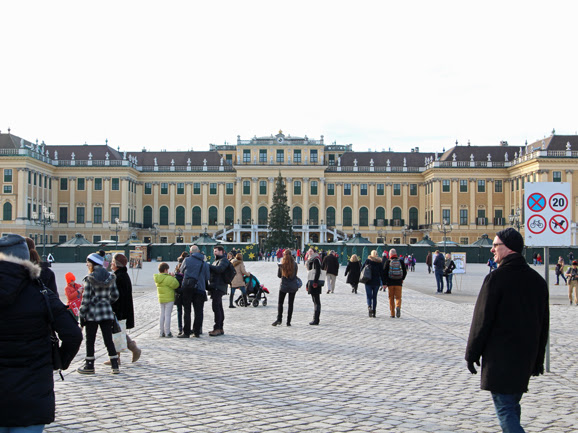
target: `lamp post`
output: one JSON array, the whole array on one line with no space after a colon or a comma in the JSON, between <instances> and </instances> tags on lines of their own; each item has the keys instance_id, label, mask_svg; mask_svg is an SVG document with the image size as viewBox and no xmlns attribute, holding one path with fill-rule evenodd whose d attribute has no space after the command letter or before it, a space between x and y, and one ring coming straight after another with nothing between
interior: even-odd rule
<instances>
[{"instance_id":1,"label":"lamp post","mask_svg":"<svg viewBox=\"0 0 578 433\"><path fill-rule=\"evenodd\" d=\"M115 232L115 236L116 244L115 248L118 249L118 234L124 229L124 225L120 222L119 218L115 218L115 220L114 225L110 223L109 228L110 230Z\"/></svg>"},{"instance_id":2,"label":"lamp post","mask_svg":"<svg viewBox=\"0 0 578 433\"><path fill-rule=\"evenodd\" d=\"M32 219L36 225L43 227L43 252L42 256L43 262L46 257L45 253L46 235L46 227L52 225L52 223L55 219L55 214L49 210L46 206L40 206L40 213L32 212Z\"/></svg>"},{"instance_id":3,"label":"lamp post","mask_svg":"<svg viewBox=\"0 0 578 433\"><path fill-rule=\"evenodd\" d=\"M509 218L510 224L516 228L518 232L520 231L521 223L521 208L517 207L514 213L509 215Z\"/></svg>"},{"instance_id":4,"label":"lamp post","mask_svg":"<svg viewBox=\"0 0 578 433\"><path fill-rule=\"evenodd\" d=\"M183 229L180 227L179 227L174 230L174 235L175 233L177 243L182 243L183 241L182 234L183 236Z\"/></svg>"},{"instance_id":5,"label":"lamp post","mask_svg":"<svg viewBox=\"0 0 578 433\"><path fill-rule=\"evenodd\" d=\"M446 247L447 233L451 232L453 229L453 227L451 223L450 225L446 219L444 219L441 224L437 224L438 231L444 235L444 256L446 252Z\"/></svg>"},{"instance_id":6,"label":"lamp post","mask_svg":"<svg viewBox=\"0 0 578 433\"><path fill-rule=\"evenodd\" d=\"M406 238L409 234L410 237L413 232L413 229L409 228L409 226L408 225L404 225L402 228L402 233L404 241L404 244L406 244Z\"/></svg>"},{"instance_id":7,"label":"lamp post","mask_svg":"<svg viewBox=\"0 0 578 433\"><path fill-rule=\"evenodd\" d=\"M154 243L156 243L157 239L157 237L160 231L159 227L157 223L154 223L151 228L150 226L148 229L152 236L154 236Z\"/></svg>"}]
</instances>

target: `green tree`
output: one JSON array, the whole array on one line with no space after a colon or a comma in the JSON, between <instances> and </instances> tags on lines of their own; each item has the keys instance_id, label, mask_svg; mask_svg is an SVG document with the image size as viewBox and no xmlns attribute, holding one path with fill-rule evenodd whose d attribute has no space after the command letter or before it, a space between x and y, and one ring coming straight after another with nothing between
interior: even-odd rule
<instances>
[{"instance_id":1,"label":"green tree","mask_svg":"<svg viewBox=\"0 0 578 433\"><path fill-rule=\"evenodd\" d=\"M268 223L269 233L265 244L268 249L292 247L294 243L290 210L287 204L287 196L286 187L280 172L276 182L276 188L273 195L273 202L270 210Z\"/></svg>"}]
</instances>

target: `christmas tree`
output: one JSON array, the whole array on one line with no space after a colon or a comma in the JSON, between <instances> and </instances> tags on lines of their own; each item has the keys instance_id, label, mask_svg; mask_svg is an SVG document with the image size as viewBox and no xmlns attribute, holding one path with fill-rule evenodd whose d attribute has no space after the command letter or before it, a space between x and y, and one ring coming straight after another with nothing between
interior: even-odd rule
<instances>
[{"instance_id":1,"label":"christmas tree","mask_svg":"<svg viewBox=\"0 0 578 433\"><path fill-rule=\"evenodd\" d=\"M268 223L269 233L266 242L267 249L278 248L284 248L291 247L294 243L291 218L289 207L287 204L287 196L286 187L280 172L276 182L276 188L273 195L273 202L270 210Z\"/></svg>"}]
</instances>

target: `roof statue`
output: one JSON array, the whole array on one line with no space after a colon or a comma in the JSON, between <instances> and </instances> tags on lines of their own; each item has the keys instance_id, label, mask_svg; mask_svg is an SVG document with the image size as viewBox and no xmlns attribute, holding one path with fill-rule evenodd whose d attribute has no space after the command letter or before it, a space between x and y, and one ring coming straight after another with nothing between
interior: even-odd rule
<instances>
[{"instance_id":1,"label":"roof statue","mask_svg":"<svg viewBox=\"0 0 578 433\"><path fill-rule=\"evenodd\" d=\"M504 158L507 163L508 160L508 152L505 152Z\"/></svg>"},{"instance_id":2,"label":"roof statue","mask_svg":"<svg viewBox=\"0 0 578 433\"><path fill-rule=\"evenodd\" d=\"M189 157L187 161L187 166L191 167L190 166L191 164L191 160Z\"/></svg>"},{"instance_id":3,"label":"roof statue","mask_svg":"<svg viewBox=\"0 0 578 433\"><path fill-rule=\"evenodd\" d=\"M407 166L407 162L405 156L403 159L403 166L406 167Z\"/></svg>"},{"instance_id":4,"label":"roof statue","mask_svg":"<svg viewBox=\"0 0 578 433\"><path fill-rule=\"evenodd\" d=\"M389 158L386 162L388 168L389 166L390 168L390 162Z\"/></svg>"},{"instance_id":5,"label":"roof statue","mask_svg":"<svg viewBox=\"0 0 578 433\"><path fill-rule=\"evenodd\" d=\"M25 147L24 141L25 140L21 138L20 143L20 147L23 148Z\"/></svg>"},{"instance_id":6,"label":"roof statue","mask_svg":"<svg viewBox=\"0 0 578 433\"><path fill-rule=\"evenodd\" d=\"M452 158L455 163L457 157L455 153L453 153Z\"/></svg>"},{"instance_id":7,"label":"roof statue","mask_svg":"<svg viewBox=\"0 0 578 433\"><path fill-rule=\"evenodd\" d=\"M567 151L571 150L571 145L569 141L568 141L566 145L566 150L569 150Z\"/></svg>"},{"instance_id":8,"label":"roof statue","mask_svg":"<svg viewBox=\"0 0 578 433\"><path fill-rule=\"evenodd\" d=\"M208 165L207 164L207 162L206 157L203 161L204 166Z\"/></svg>"},{"instance_id":9,"label":"roof statue","mask_svg":"<svg viewBox=\"0 0 578 433\"><path fill-rule=\"evenodd\" d=\"M171 159L171 166L174 166L175 162L174 163L174 159Z\"/></svg>"},{"instance_id":10,"label":"roof statue","mask_svg":"<svg viewBox=\"0 0 578 433\"><path fill-rule=\"evenodd\" d=\"M54 159L57 160L58 160L58 151L54 151Z\"/></svg>"},{"instance_id":11,"label":"roof statue","mask_svg":"<svg viewBox=\"0 0 578 433\"><path fill-rule=\"evenodd\" d=\"M515 152L514 157L516 160L518 158L518 154L519 153Z\"/></svg>"},{"instance_id":12,"label":"roof statue","mask_svg":"<svg viewBox=\"0 0 578 433\"><path fill-rule=\"evenodd\" d=\"M73 160L74 162L75 158L75 154L73 151L71 155L71 160Z\"/></svg>"},{"instance_id":13,"label":"roof statue","mask_svg":"<svg viewBox=\"0 0 578 433\"><path fill-rule=\"evenodd\" d=\"M341 166L341 158L339 155L338 160L338 166Z\"/></svg>"},{"instance_id":14,"label":"roof statue","mask_svg":"<svg viewBox=\"0 0 578 433\"><path fill-rule=\"evenodd\" d=\"M89 152L88 156L89 160L92 160L93 156L91 152Z\"/></svg>"},{"instance_id":15,"label":"roof statue","mask_svg":"<svg viewBox=\"0 0 578 433\"><path fill-rule=\"evenodd\" d=\"M154 159L154 165L157 166L158 164L156 156Z\"/></svg>"},{"instance_id":16,"label":"roof statue","mask_svg":"<svg viewBox=\"0 0 578 433\"><path fill-rule=\"evenodd\" d=\"M370 161L370 166L373 167L374 166L374 162L373 157Z\"/></svg>"},{"instance_id":17,"label":"roof statue","mask_svg":"<svg viewBox=\"0 0 578 433\"><path fill-rule=\"evenodd\" d=\"M492 154L488 153L487 158L488 162L491 162L491 155Z\"/></svg>"},{"instance_id":18,"label":"roof statue","mask_svg":"<svg viewBox=\"0 0 578 433\"><path fill-rule=\"evenodd\" d=\"M357 163L358 163L357 159L354 159L354 166L357 167Z\"/></svg>"},{"instance_id":19,"label":"roof statue","mask_svg":"<svg viewBox=\"0 0 578 433\"><path fill-rule=\"evenodd\" d=\"M105 158L108 162L109 158L109 152L106 152L105 157Z\"/></svg>"},{"instance_id":20,"label":"roof statue","mask_svg":"<svg viewBox=\"0 0 578 433\"><path fill-rule=\"evenodd\" d=\"M221 155L220 161L220 165L223 166L223 158Z\"/></svg>"},{"instance_id":21,"label":"roof statue","mask_svg":"<svg viewBox=\"0 0 578 433\"><path fill-rule=\"evenodd\" d=\"M123 160L126 160L127 158L127 154L125 150L123 153Z\"/></svg>"},{"instance_id":22,"label":"roof statue","mask_svg":"<svg viewBox=\"0 0 578 433\"><path fill-rule=\"evenodd\" d=\"M473 152L470 156L470 161L473 162L474 161L474 157Z\"/></svg>"}]
</instances>

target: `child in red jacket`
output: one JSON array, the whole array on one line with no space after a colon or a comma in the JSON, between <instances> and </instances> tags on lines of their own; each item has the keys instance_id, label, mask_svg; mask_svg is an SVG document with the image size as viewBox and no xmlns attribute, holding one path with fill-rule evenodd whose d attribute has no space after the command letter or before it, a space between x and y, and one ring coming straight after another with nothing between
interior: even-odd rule
<instances>
[{"instance_id":1,"label":"child in red jacket","mask_svg":"<svg viewBox=\"0 0 578 433\"><path fill-rule=\"evenodd\" d=\"M68 307L71 312L78 322L79 319L79 309L81 304L84 287L80 284L76 283L76 279L73 273L69 272L65 274L67 285L65 289L65 293L68 301Z\"/></svg>"}]
</instances>

